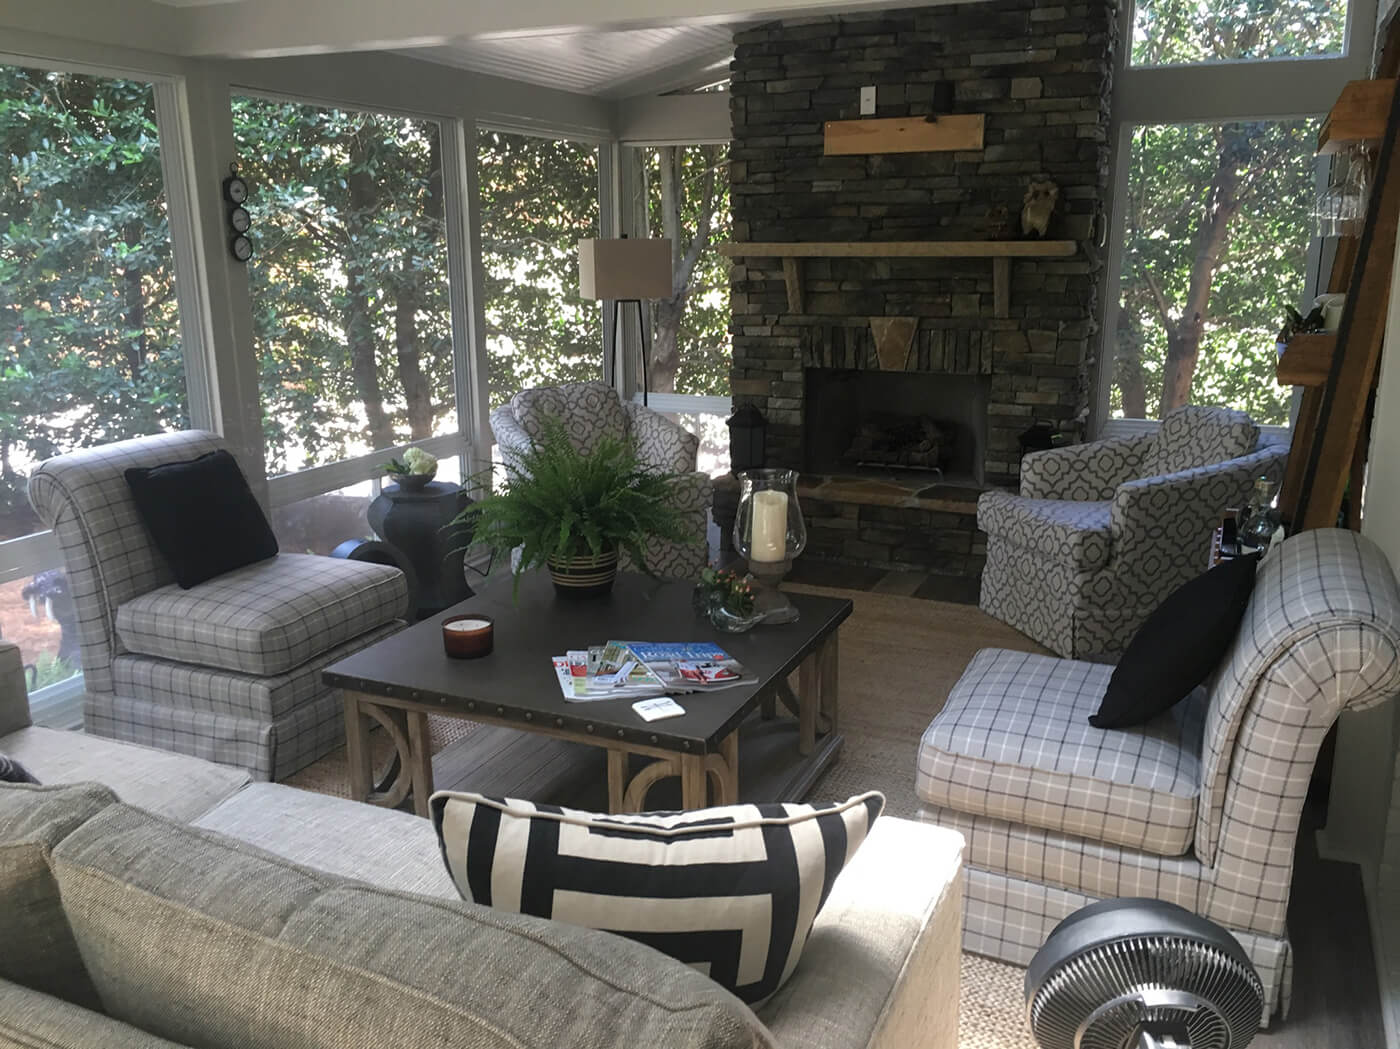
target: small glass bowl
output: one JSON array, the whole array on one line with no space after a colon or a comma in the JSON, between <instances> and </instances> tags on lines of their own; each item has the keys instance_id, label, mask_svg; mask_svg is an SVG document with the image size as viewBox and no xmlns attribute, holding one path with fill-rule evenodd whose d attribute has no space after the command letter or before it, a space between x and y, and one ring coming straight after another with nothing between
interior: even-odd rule
<instances>
[{"instance_id":1,"label":"small glass bowl","mask_svg":"<svg viewBox=\"0 0 1400 1049\"><path fill-rule=\"evenodd\" d=\"M718 630L722 632L736 634L746 632L763 621L764 613L756 611L746 617L734 612L717 603L712 605L708 613L711 624Z\"/></svg>"}]
</instances>

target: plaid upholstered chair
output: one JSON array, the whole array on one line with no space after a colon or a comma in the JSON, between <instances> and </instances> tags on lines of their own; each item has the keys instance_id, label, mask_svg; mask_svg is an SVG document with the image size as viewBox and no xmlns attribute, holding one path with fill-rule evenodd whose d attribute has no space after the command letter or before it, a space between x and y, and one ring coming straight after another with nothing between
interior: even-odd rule
<instances>
[{"instance_id":1,"label":"plaid upholstered chair","mask_svg":"<svg viewBox=\"0 0 1400 1049\"><path fill-rule=\"evenodd\" d=\"M675 489L677 508L684 514L695 541L678 543L651 537L643 546L651 572L666 578L693 579L706 567L708 559L707 528L713 493L712 478L696 470L699 439L664 416L639 403L622 401L615 390L603 382L583 382L523 391L491 413L490 423L502 457L508 468L516 454L528 450L543 431L547 418L561 421L570 440L581 453L591 452L604 437L634 440L642 466L656 471L681 475ZM625 553L622 566L628 567Z\"/></svg>"},{"instance_id":2,"label":"plaid upholstered chair","mask_svg":"<svg viewBox=\"0 0 1400 1049\"><path fill-rule=\"evenodd\" d=\"M1033 453L1022 460L1019 495L1002 491L984 492L978 503L978 527L987 533L987 562L982 576L980 608L1063 656L1112 660L1121 654L1141 624L1168 594L1206 569L1211 536L1225 509L1244 505L1258 476L1281 480L1288 447L1260 442L1259 430L1243 412L1188 405L1168 415L1155 434L1109 439Z\"/></svg>"},{"instance_id":3,"label":"plaid upholstered chair","mask_svg":"<svg viewBox=\"0 0 1400 1049\"><path fill-rule=\"evenodd\" d=\"M1259 970L1268 994L1266 1017L1287 1011L1292 960L1286 921L1299 820L1319 746L1342 710L1376 705L1400 691L1400 590L1384 553L1370 540L1343 530L1317 530L1293 536L1262 562L1238 635L1214 676L1170 712L1139 728L1107 731L1091 727L1086 718L1097 710L1113 670L1107 666L1002 650L985 650L976 655L921 739L916 784L923 819L960 831L968 841L964 948L1024 966L1062 918L1096 899L1146 896L1176 903L1229 927Z\"/></svg>"},{"instance_id":4,"label":"plaid upholstered chair","mask_svg":"<svg viewBox=\"0 0 1400 1049\"><path fill-rule=\"evenodd\" d=\"M29 477L29 500L60 544L77 613L85 691L84 722L86 732L183 753L242 768L259 780L284 778L343 742L343 710L339 691L321 684L323 667L401 628L408 601L406 581L396 568L318 556L285 554L221 575L188 590L181 589L138 514L123 474L126 469L189 460L226 446L216 434L186 431L86 449L46 461Z\"/></svg>"}]
</instances>

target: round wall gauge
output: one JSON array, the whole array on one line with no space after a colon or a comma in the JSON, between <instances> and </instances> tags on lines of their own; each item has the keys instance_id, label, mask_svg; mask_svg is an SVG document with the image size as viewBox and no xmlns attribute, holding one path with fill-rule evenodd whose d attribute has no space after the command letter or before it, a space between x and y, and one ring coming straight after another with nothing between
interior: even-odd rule
<instances>
[{"instance_id":1,"label":"round wall gauge","mask_svg":"<svg viewBox=\"0 0 1400 1049\"><path fill-rule=\"evenodd\" d=\"M241 206L236 206L230 210L228 218L229 224L235 233L245 233L250 228L251 220L249 212Z\"/></svg>"},{"instance_id":2,"label":"round wall gauge","mask_svg":"<svg viewBox=\"0 0 1400 1049\"><path fill-rule=\"evenodd\" d=\"M230 249L235 259L241 262L247 262L250 258L252 254L252 245L250 239L246 236L240 234L232 238L230 242Z\"/></svg>"},{"instance_id":3,"label":"round wall gauge","mask_svg":"<svg viewBox=\"0 0 1400 1049\"><path fill-rule=\"evenodd\" d=\"M246 201L248 194L248 190L246 182L236 175L231 175L223 180L223 192L226 200L235 205L239 205Z\"/></svg>"}]
</instances>

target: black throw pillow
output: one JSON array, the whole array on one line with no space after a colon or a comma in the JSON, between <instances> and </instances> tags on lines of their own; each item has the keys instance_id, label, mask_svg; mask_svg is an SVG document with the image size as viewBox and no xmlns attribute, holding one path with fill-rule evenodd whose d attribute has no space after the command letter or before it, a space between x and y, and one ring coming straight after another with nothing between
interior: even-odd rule
<instances>
[{"instance_id":1,"label":"black throw pillow","mask_svg":"<svg viewBox=\"0 0 1400 1049\"><path fill-rule=\"evenodd\" d=\"M40 782L18 762L0 753L0 782L11 783L17 783L38 784Z\"/></svg>"},{"instance_id":2,"label":"black throw pillow","mask_svg":"<svg viewBox=\"0 0 1400 1049\"><path fill-rule=\"evenodd\" d=\"M158 549L169 563L181 588L189 589L209 579L241 567L273 557L278 553L277 541L232 454L221 449L188 461L125 470L125 478L141 515Z\"/></svg>"},{"instance_id":3,"label":"black throw pillow","mask_svg":"<svg viewBox=\"0 0 1400 1049\"><path fill-rule=\"evenodd\" d=\"M1182 700L1216 668L1234 641L1254 584L1257 554L1225 561L1175 590L1146 620L1131 641L1113 673L1099 711L1088 719L1097 728L1122 728L1144 724Z\"/></svg>"}]
</instances>

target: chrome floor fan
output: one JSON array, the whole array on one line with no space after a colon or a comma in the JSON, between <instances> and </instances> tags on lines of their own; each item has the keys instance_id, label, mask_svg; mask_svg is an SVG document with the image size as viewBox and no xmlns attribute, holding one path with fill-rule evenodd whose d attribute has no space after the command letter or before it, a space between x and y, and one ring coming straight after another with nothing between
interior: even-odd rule
<instances>
[{"instance_id":1,"label":"chrome floor fan","mask_svg":"<svg viewBox=\"0 0 1400 1049\"><path fill-rule=\"evenodd\" d=\"M1034 1036L1042 1049L1244 1049L1257 1033L1264 1005L1263 985L1241 946L1227 930L1176 905L1148 898L1103 901L1083 908L1060 923L1032 961L1025 979L1027 1015Z\"/></svg>"}]
</instances>

